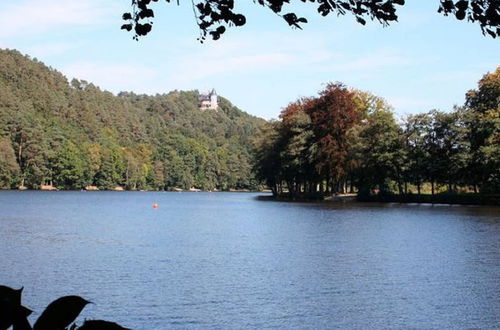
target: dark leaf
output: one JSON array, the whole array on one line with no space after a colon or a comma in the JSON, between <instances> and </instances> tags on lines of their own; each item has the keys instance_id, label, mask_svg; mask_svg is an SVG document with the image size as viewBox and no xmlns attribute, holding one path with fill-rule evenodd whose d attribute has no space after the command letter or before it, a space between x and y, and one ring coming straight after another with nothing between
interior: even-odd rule
<instances>
[{"instance_id":1,"label":"dark leaf","mask_svg":"<svg viewBox=\"0 0 500 330\"><path fill-rule=\"evenodd\" d=\"M469 5L469 2L465 0L460 0L462 1L458 1L455 5L456 8L461 11L466 11Z\"/></svg>"},{"instance_id":2,"label":"dark leaf","mask_svg":"<svg viewBox=\"0 0 500 330\"><path fill-rule=\"evenodd\" d=\"M291 25L296 25L297 17L294 13L288 13L284 15L283 16L283 17L288 24Z\"/></svg>"},{"instance_id":3,"label":"dark leaf","mask_svg":"<svg viewBox=\"0 0 500 330\"><path fill-rule=\"evenodd\" d=\"M233 19L233 23L237 26L243 26L246 22L246 17L240 14L236 14Z\"/></svg>"},{"instance_id":4,"label":"dark leaf","mask_svg":"<svg viewBox=\"0 0 500 330\"><path fill-rule=\"evenodd\" d=\"M466 12L462 10L458 10L455 14L456 18L459 20L463 20L465 18Z\"/></svg>"},{"instance_id":5,"label":"dark leaf","mask_svg":"<svg viewBox=\"0 0 500 330\"><path fill-rule=\"evenodd\" d=\"M441 3L441 5L445 12L450 12L455 8L454 5L453 1L449 0L442 0Z\"/></svg>"},{"instance_id":6,"label":"dark leaf","mask_svg":"<svg viewBox=\"0 0 500 330\"><path fill-rule=\"evenodd\" d=\"M496 38L496 33L494 31L487 29L485 29L486 31L491 37Z\"/></svg>"},{"instance_id":7,"label":"dark leaf","mask_svg":"<svg viewBox=\"0 0 500 330\"><path fill-rule=\"evenodd\" d=\"M127 328L125 328L116 323L107 321L99 320L86 320L82 326L77 329L80 330L130 330Z\"/></svg>"},{"instance_id":8,"label":"dark leaf","mask_svg":"<svg viewBox=\"0 0 500 330\"><path fill-rule=\"evenodd\" d=\"M19 289L13 289L9 287L0 285L0 302L7 302L19 305L21 304L21 297L23 289L23 286Z\"/></svg>"},{"instance_id":9,"label":"dark leaf","mask_svg":"<svg viewBox=\"0 0 500 330\"><path fill-rule=\"evenodd\" d=\"M147 35L151 30L152 29L152 25L148 23L143 24L137 23L136 23L135 27L135 31L137 35L142 36Z\"/></svg>"},{"instance_id":10,"label":"dark leaf","mask_svg":"<svg viewBox=\"0 0 500 330\"><path fill-rule=\"evenodd\" d=\"M356 17L356 19L360 24L364 25L366 24L366 20L364 20L364 19L360 17Z\"/></svg>"},{"instance_id":11,"label":"dark leaf","mask_svg":"<svg viewBox=\"0 0 500 330\"><path fill-rule=\"evenodd\" d=\"M23 288L16 290L6 286L0 286L0 330L4 330L9 328L14 322L22 307L21 304L21 297Z\"/></svg>"},{"instance_id":12,"label":"dark leaf","mask_svg":"<svg viewBox=\"0 0 500 330\"><path fill-rule=\"evenodd\" d=\"M50 303L34 324L33 330L41 330L64 329L70 325L75 320L86 305L90 302L78 296L71 295L73 296L65 296L57 299Z\"/></svg>"},{"instance_id":13,"label":"dark leaf","mask_svg":"<svg viewBox=\"0 0 500 330\"><path fill-rule=\"evenodd\" d=\"M149 9L144 9L140 11L138 15L141 19L152 17L154 17L154 13L153 10Z\"/></svg>"},{"instance_id":14,"label":"dark leaf","mask_svg":"<svg viewBox=\"0 0 500 330\"><path fill-rule=\"evenodd\" d=\"M32 330L31 324L29 322L27 318L32 312L32 311L23 306L19 306L15 314L13 325L13 330Z\"/></svg>"},{"instance_id":15,"label":"dark leaf","mask_svg":"<svg viewBox=\"0 0 500 330\"><path fill-rule=\"evenodd\" d=\"M218 32L214 31L210 32L211 36L212 34L212 39L215 40L221 39L220 38L220 34Z\"/></svg>"},{"instance_id":16,"label":"dark leaf","mask_svg":"<svg viewBox=\"0 0 500 330\"><path fill-rule=\"evenodd\" d=\"M223 26L219 26L216 30L217 33L222 34L226 31L226 28Z\"/></svg>"},{"instance_id":17,"label":"dark leaf","mask_svg":"<svg viewBox=\"0 0 500 330\"><path fill-rule=\"evenodd\" d=\"M128 31L131 31L133 26L132 24L123 24L121 27L122 31L124 29Z\"/></svg>"}]
</instances>

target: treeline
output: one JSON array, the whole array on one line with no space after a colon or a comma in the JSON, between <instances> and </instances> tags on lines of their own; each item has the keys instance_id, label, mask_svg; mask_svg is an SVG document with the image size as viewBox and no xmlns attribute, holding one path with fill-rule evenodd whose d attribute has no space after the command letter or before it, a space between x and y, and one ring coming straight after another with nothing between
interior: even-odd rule
<instances>
[{"instance_id":1,"label":"treeline","mask_svg":"<svg viewBox=\"0 0 500 330\"><path fill-rule=\"evenodd\" d=\"M148 189L159 190L174 188L186 189L193 187L206 190L255 189L258 184L252 173L252 140L263 120L244 113L222 97L218 111L199 111L198 106L198 91L175 91L165 94L152 96L121 93L116 96L84 81L76 80L69 82L62 74L38 61L13 50L0 50L0 188L7 189L21 186L36 189L44 185L52 185L60 189L81 189L87 186L96 186L100 189L112 189L118 186L132 190Z\"/></svg>"},{"instance_id":2,"label":"treeline","mask_svg":"<svg viewBox=\"0 0 500 330\"><path fill-rule=\"evenodd\" d=\"M478 89L469 91L464 105L449 112L434 110L424 113L408 116L401 121L396 120L391 107L381 98L366 92L350 89L340 83L330 84L315 97L298 99L282 110L279 121L269 123L263 131L257 144L256 173L272 190L274 195L317 198L333 193L357 192L360 197L366 196L398 194L403 197L412 194L447 192L479 192L487 194L500 194L500 67L493 73L487 74L479 81Z\"/></svg>"}]
</instances>

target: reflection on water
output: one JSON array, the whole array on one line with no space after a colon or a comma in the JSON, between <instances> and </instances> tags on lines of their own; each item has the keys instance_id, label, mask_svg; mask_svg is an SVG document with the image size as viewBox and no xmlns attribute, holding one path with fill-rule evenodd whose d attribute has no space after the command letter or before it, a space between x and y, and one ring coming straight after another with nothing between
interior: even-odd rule
<instances>
[{"instance_id":1,"label":"reflection on water","mask_svg":"<svg viewBox=\"0 0 500 330\"><path fill-rule=\"evenodd\" d=\"M381 204L308 204L258 201L255 194L220 193L70 192L26 192L0 192L0 284L16 287L25 286L24 304L37 312L32 315L34 320L50 301L62 295L77 294L97 303L86 308L80 317L109 319L135 329L194 328L436 328L496 328L500 323L500 208ZM154 202L158 203L159 209L151 208Z\"/></svg>"}]
</instances>

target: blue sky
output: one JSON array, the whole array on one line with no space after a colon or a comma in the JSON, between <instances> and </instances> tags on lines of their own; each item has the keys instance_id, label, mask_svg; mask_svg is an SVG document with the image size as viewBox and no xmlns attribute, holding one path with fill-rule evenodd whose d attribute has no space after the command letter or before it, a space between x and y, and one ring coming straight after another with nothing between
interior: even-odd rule
<instances>
[{"instance_id":1,"label":"blue sky","mask_svg":"<svg viewBox=\"0 0 500 330\"><path fill-rule=\"evenodd\" d=\"M0 47L16 49L37 58L70 78L75 77L86 80L115 93L123 90L149 94L164 93L174 89L185 90L197 89L202 91L213 88L243 110L266 119L277 118L282 107L299 97L313 95L329 81L340 81L351 87L366 90L383 97L393 105L398 116L436 109L447 111L463 103L465 91L474 87L483 74L496 68L500 63L500 40L483 36L478 25L444 17L437 13L438 0L410 0L399 12L399 22L385 28L373 21L362 27L351 16L321 18L311 6L297 5L309 20L303 30L291 29L278 17L250 1L239 7L247 16L247 25L240 28L230 28L219 41L211 41L201 44L197 41L198 31L189 1L181 1L181 6L161 2L155 5L156 15L153 32L138 42L132 40L132 34L120 30L121 14L129 9L130 0L22 0L0 2Z\"/></svg>"}]
</instances>

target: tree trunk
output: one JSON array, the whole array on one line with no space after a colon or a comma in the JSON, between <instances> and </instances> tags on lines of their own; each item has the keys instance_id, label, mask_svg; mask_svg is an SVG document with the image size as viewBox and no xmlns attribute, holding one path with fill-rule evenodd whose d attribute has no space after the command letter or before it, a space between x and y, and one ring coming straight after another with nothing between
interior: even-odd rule
<instances>
[{"instance_id":1,"label":"tree trunk","mask_svg":"<svg viewBox=\"0 0 500 330\"><path fill-rule=\"evenodd\" d=\"M20 169L23 170L23 165L25 164L22 164L22 145L23 141L22 140L23 136L22 133L21 133L19 145L18 157L18 161Z\"/></svg>"},{"instance_id":2,"label":"tree trunk","mask_svg":"<svg viewBox=\"0 0 500 330\"><path fill-rule=\"evenodd\" d=\"M294 194L294 190L293 183L292 183L288 180L287 182L286 180L286 184L288 188L289 194L291 196L295 195Z\"/></svg>"},{"instance_id":3,"label":"tree trunk","mask_svg":"<svg viewBox=\"0 0 500 330\"><path fill-rule=\"evenodd\" d=\"M434 181L431 181L431 193L433 196L435 192L434 185Z\"/></svg>"}]
</instances>

